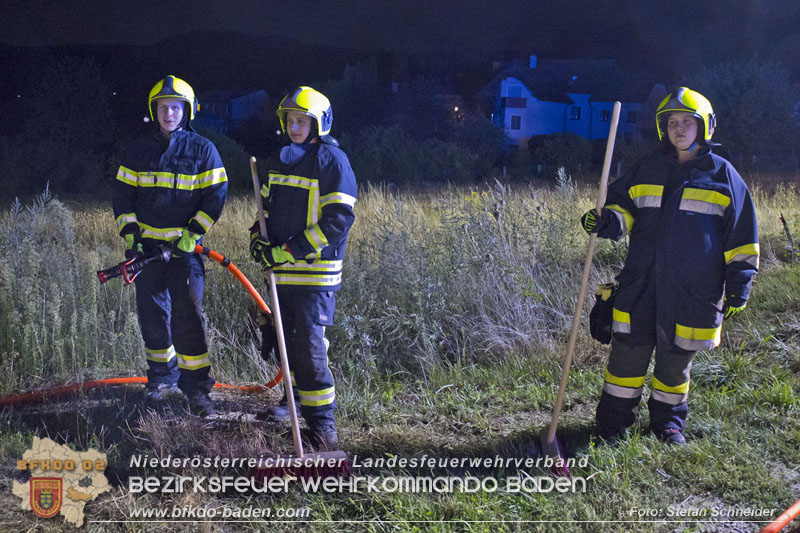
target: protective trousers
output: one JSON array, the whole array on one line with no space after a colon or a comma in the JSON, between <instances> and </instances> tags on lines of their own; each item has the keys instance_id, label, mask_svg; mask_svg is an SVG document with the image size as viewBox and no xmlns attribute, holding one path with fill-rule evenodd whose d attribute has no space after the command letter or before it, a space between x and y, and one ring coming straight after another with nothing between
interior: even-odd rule
<instances>
[{"instance_id":1,"label":"protective trousers","mask_svg":"<svg viewBox=\"0 0 800 533\"><path fill-rule=\"evenodd\" d=\"M197 390L209 392L215 383L209 376L210 362L205 336L205 322L202 305L205 271L202 257L194 253L184 256L175 256L170 261L149 263L135 280L137 308L140 327L145 345L148 365L147 377L149 383L177 384L180 389L188 395Z\"/></svg>"},{"instance_id":2,"label":"protective trousers","mask_svg":"<svg viewBox=\"0 0 800 533\"><path fill-rule=\"evenodd\" d=\"M677 429L682 432L688 412L687 400L689 385L691 364L696 352L685 351L667 342L659 342L655 345L630 346L612 339L611 351L602 393L596 412L597 430L603 438L613 438L620 435L635 422L638 407L642 394L649 363L655 347L655 364L648 407L650 416L650 428L658 436L668 429Z\"/></svg>"},{"instance_id":3,"label":"protective trousers","mask_svg":"<svg viewBox=\"0 0 800 533\"><path fill-rule=\"evenodd\" d=\"M333 376L328 366L327 349L327 340L324 336L324 326L332 325L335 311L335 292L313 292L278 286L278 292L282 323L286 342L288 358L294 384L296 384L295 396L299 397L302 416L312 428L335 422L334 413L336 402Z\"/></svg>"}]
</instances>

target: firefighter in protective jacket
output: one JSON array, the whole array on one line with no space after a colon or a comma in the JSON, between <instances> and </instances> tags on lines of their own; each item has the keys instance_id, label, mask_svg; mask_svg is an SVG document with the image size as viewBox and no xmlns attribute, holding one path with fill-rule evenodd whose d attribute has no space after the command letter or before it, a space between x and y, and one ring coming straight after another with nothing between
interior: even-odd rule
<instances>
[{"instance_id":1,"label":"firefighter in protective jacket","mask_svg":"<svg viewBox=\"0 0 800 533\"><path fill-rule=\"evenodd\" d=\"M685 444L684 432L691 364L697 350L710 350L720 343L722 322L743 310L750 294L752 279L758 268L759 250L755 210L748 187L730 163L711 151L716 144L710 142L716 123L710 102L700 94L682 87L662 100L655 117L662 150L641 158L627 174L609 186L607 201L600 215L593 209L584 215L581 223L587 232L597 232L599 237L617 239L629 234L630 242L626 263L617 278L619 286L613 300L612 347L596 418L598 435L609 440L618 437L634 423L650 359L655 347L655 365L648 405L651 429L659 439L672 443Z\"/></svg>"},{"instance_id":2,"label":"firefighter in protective jacket","mask_svg":"<svg viewBox=\"0 0 800 533\"><path fill-rule=\"evenodd\" d=\"M333 324L336 292L340 288L343 262L348 235L355 218L353 210L357 195L355 177L347 157L330 134L332 119L331 104L324 95L309 87L297 87L282 100L277 111L283 132L290 138L291 144L284 146L269 172L268 182L261 189L262 201L267 220L267 240L260 236L257 220L251 229L251 257L265 269L272 269L275 275L290 366L302 415L308 424L316 445L333 449L338 443L334 414L336 401L333 377L328 367L328 342L324 335L325 327ZM290 417L285 397L279 405L271 408L268 413L274 420Z\"/></svg>"},{"instance_id":3,"label":"firefighter in protective jacket","mask_svg":"<svg viewBox=\"0 0 800 533\"><path fill-rule=\"evenodd\" d=\"M205 272L202 256L194 253L194 246L219 218L226 198L227 178L221 159L213 143L194 132L191 125L199 106L189 83L169 75L151 89L148 104L151 120L157 127L131 145L118 171L113 191L113 209L120 235L126 240L126 257L162 246L172 247L172 259L165 263L149 263L135 280L138 316L145 346L148 366L147 398L156 401L164 399L165 395L178 392L176 386L187 396L192 413L204 416L213 412L213 404L208 395L215 382L209 375L210 365L202 306Z\"/></svg>"}]
</instances>

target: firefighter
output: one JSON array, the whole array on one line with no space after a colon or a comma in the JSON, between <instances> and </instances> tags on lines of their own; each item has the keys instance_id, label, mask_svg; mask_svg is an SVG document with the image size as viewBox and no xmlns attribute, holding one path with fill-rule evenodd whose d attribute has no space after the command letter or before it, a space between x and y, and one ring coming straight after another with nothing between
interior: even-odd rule
<instances>
[{"instance_id":1,"label":"firefighter","mask_svg":"<svg viewBox=\"0 0 800 533\"><path fill-rule=\"evenodd\" d=\"M692 360L698 350L710 350L720 344L722 322L744 310L759 260L756 215L749 190L732 164L712 151L718 144L710 142L717 122L710 102L698 92L682 87L662 100L656 111L656 127L661 145L659 151L642 157L627 174L609 186L607 201L599 216L594 208L580 219L586 232L615 240L629 234L629 250L613 300L612 343L603 389L596 413L597 434L608 441L618 438L634 423L651 355L655 349L655 364L648 404L651 431L662 441L685 445L684 429L688 411L687 401Z\"/></svg>"},{"instance_id":2,"label":"firefighter","mask_svg":"<svg viewBox=\"0 0 800 533\"><path fill-rule=\"evenodd\" d=\"M334 324L335 294L341 286L342 267L348 235L355 218L353 210L357 196L356 181L348 159L331 135L332 111L328 98L311 87L296 87L280 102L277 112L283 132L291 142L281 149L270 170L268 181L261 188L262 203L267 217L267 240L260 235L258 221L251 227L250 251L252 258L266 270L272 269L275 275L292 378L301 413L310 428L312 440L318 447L335 448L338 442L334 413L336 402L334 382L328 363L325 327ZM268 414L272 419L288 419L289 413L285 397L278 405L269 409Z\"/></svg>"},{"instance_id":3,"label":"firefighter","mask_svg":"<svg viewBox=\"0 0 800 533\"><path fill-rule=\"evenodd\" d=\"M220 217L227 194L227 176L220 157L214 144L194 131L191 124L199 107L191 86L179 77L167 76L156 84L149 93L148 104L153 130L131 144L118 171L113 190L113 210L119 232L125 241L126 257L148 252L160 246L169 246L173 257L167 262L149 263L135 280L137 310L148 363L146 392L149 400L158 402L182 391L188 400L190 411L199 416L212 415L214 408L209 393L215 382L210 376L210 364L202 305L205 273L203 257L193 252L196 243L202 243L202 237Z\"/></svg>"}]
</instances>

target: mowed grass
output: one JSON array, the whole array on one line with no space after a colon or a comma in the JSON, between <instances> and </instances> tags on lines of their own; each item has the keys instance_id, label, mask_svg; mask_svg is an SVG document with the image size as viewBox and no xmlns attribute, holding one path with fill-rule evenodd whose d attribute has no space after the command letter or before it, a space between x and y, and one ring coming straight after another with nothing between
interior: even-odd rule
<instances>
[{"instance_id":1,"label":"mowed grass","mask_svg":"<svg viewBox=\"0 0 800 533\"><path fill-rule=\"evenodd\" d=\"M724 326L722 347L699 354L693 367L687 447L669 448L649 435L644 403L631 437L615 445L600 445L590 437L608 349L590 340L585 322L578 340L558 436L568 455L586 462L572 469L573 477L585 479L585 492L507 491L507 479L546 476L548 468L364 468L359 474L381 477L432 475L497 479L498 490L460 491L307 493L298 487L277 495L129 494L127 475L223 475L218 472L138 472L128 466L131 453L182 456L250 456L263 449L292 450L285 428L260 424L246 417L219 425L138 413L125 426L108 428L108 420L93 419L52 435L53 423L20 422L20 408L3 410L0 459L11 466L36 434L109 453L109 477L118 481L114 491L87 505L87 520L129 520L134 508L208 505L214 508L308 507L310 523L293 521L88 523L87 530L334 531L754 531L763 525L725 519L737 509L774 509L773 518L800 496L800 312L800 269L778 216L783 213L791 230L800 235L800 195L796 187L754 188L762 242L762 264L746 312ZM553 186L490 186L411 194L370 187L360 191L334 327L329 328L331 367L337 380L338 416L342 446L361 461L378 458L541 458L538 433L547 427L555 399L587 241L576 221L594 203L592 187L577 187L563 174ZM114 279L100 288L93 272L121 260L122 250L108 205L42 199L4 212L0 234L0 364L4 377L0 393L6 394L91 379L144 373L144 359L131 288ZM209 261L205 302L215 378L226 383L265 383L277 366L260 361L251 319L254 306L233 277ZM247 230L255 215L251 198L233 196L205 243L232 259L259 288L263 288L257 268L247 258ZM4 467L0 503L9 509L14 531L34 527L60 531L60 517L48 523L20 510L9 489L14 468ZM590 287L612 278L624 261L626 243L599 242ZM278 399L275 391L267 395L237 400L248 406L264 407ZM57 400L40 408L39 413L67 408ZM230 395L217 398L221 405L236 406ZM81 418L81 408L70 406L69 417Z\"/></svg>"}]
</instances>

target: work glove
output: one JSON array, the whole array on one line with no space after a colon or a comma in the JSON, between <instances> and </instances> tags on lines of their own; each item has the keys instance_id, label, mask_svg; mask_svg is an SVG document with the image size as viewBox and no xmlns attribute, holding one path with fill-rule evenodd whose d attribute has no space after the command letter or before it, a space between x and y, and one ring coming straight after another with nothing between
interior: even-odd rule
<instances>
[{"instance_id":1,"label":"work glove","mask_svg":"<svg viewBox=\"0 0 800 533\"><path fill-rule=\"evenodd\" d=\"M123 236L125 240L125 258L128 259L143 254L143 249L139 232L133 232L127 233Z\"/></svg>"},{"instance_id":2,"label":"work glove","mask_svg":"<svg viewBox=\"0 0 800 533\"><path fill-rule=\"evenodd\" d=\"M181 238L173 242L173 255L180 257L193 253L197 241L201 238L201 234L195 234L184 228L182 231Z\"/></svg>"},{"instance_id":3,"label":"work glove","mask_svg":"<svg viewBox=\"0 0 800 533\"><path fill-rule=\"evenodd\" d=\"M611 214L608 209L603 209L599 215L595 208L592 208L581 217L581 226L588 234L597 233L605 228L611 222Z\"/></svg>"},{"instance_id":4,"label":"work glove","mask_svg":"<svg viewBox=\"0 0 800 533\"><path fill-rule=\"evenodd\" d=\"M263 270L269 270L279 265L289 262L294 263L295 259L285 244L278 246L272 246L260 235L251 241L251 256L255 262L261 265Z\"/></svg>"},{"instance_id":5,"label":"work glove","mask_svg":"<svg viewBox=\"0 0 800 533\"><path fill-rule=\"evenodd\" d=\"M723 319L728 319L732 318L744 310L746 306L746 301L741 298L737 297L725 297L723 303Z\"/></svg>"},{"instance_id":6,"label":"work glove","mask_svg":"<svg viewBox=\"0 0 800 533\"><path fill-rule=\"evenodd\" d=\"M259 263L259 258L264 250L270 248L271 244L264 238L260 234L258 231L251 231L250 236L250 246L249 244L250 255L253 261Z\"/></svg>"}]
</instances>

